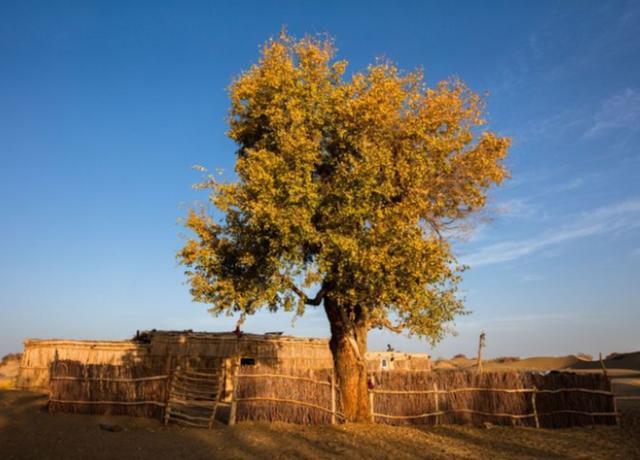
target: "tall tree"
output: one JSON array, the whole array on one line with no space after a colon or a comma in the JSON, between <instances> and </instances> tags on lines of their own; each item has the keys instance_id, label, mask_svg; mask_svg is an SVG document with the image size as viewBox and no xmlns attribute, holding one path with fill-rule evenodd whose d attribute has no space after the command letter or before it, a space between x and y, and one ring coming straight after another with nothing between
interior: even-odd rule
<instances>
[{"instance_id":1,"label":"tall tree","mask_svg":"<svg viewBox=\"0 0 640 460\"><path fill-rule=\"evenodd\" d=\"M263 46L259 62L236 78L230 86L229 136L237 143L236 182L224 183L211 176L201 185L210 190L210 200L225 216L217 221L203 210L190 212L186 224L195 234L179 252L180 261L186 265L193 299L211 304L212 314L239 312L244 316L264 307L303 314L307 307L324 307L331 329L330 344L347 419L356 421L368 418L366 362L367 334L371 328L384 327L397 332L404 330L436 341L443 336L444 326L464 309L456 291L461 269L453 256L446 229L484 206L488 188L503 181L507 173L503 164L510 140L483 129L483 100L458 80L442 81L433 88L426 87L421 71L403 72L390 62L379 62L347 78L345 61L337 61L331 40L313 38L295 39L283 33Z\"/></svg>"}]
</instances>

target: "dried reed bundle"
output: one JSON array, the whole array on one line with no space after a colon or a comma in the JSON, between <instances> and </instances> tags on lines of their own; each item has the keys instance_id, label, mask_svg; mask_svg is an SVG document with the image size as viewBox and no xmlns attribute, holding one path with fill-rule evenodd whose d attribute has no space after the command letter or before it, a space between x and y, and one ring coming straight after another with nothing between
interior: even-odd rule
<instances>
[{"instance_id":1,"label":"dried reed bundle","mask_svg":"<svg viewBox=\"0 0 640 460\"><path fill-rule=\"evenodd\" d=\"M595 424L616 424L616 417L611 415L587 415L587 413L594 414L611 413L615 411L614 399L607 393L611 393L611 386L609 380L599 373L591 374L558 373L553 372L547 375L535 374L528 374L532 384L542 391L536 397L537 408L542 426L552 428L568 427ZM545 392L569 388L579 388L604 392L605 393L589 392L567 391Z\"/></svg>"},{"instance_id":2,"label":"dried reed bundle","mask_svg":"<svg viewBox=\"0 0 640 460\"><path fill-rule=\"evenodd\" d=\"M287 368L276 368L268 366L242 366L239 373L236 394L238 403L237 408L237 420L256 420L279 421L304 424L322 424L331 422L331 381L332 369L314 370L306 370ZM285 378L286 376L297 377L294 379ZM305 404L295 404L295 400ZM339 402L336 407L339 411Z\"/></svg>"},{"instance_id":3,"label":"dried reed bundle","mask_svg":"<svg viewBox=\"0 0 640 460\"><path fill-rule=\"evenodd\" d=\"M562 427L598 423L615 423L615 417L610 415L585 415L580 413L610 413L615 410L608 382L599 374L582 375L563 373L542 374L515 372L501 372L481 373L458 371L427 372L393 371L372 374L375 381L374 413L382 415L375 417L377 422L392 424L478 424L489 422L494 424L536 426L536 412L540 427ZM603 392L575 391L576 389L597 390Z\"/></svg>"},{"instance_id":4,"label":"dried reed bundle","mask_svg":"<svg viewBox=\"0 0 640 460\"><path fill-rule=\"evenodd\" d=\"M166 392L166 376L160 376L151 369L143 365L116 366L112 365L86 365L73 360L53 361L50 368L50 392L49 411L54 412L61 412L142 416L157 418L162 416Z\"/></svg>"}]
</instances>

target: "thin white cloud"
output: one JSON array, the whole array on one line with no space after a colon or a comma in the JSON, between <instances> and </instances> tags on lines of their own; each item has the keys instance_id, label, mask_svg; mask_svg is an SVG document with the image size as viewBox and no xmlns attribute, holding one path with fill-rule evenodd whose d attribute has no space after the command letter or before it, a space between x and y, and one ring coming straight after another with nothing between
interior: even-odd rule
<instances>
[{"instance_id":1,"label":"thin white cloud","mask_svg":"<svg viewBox=\"0 0 640 460\"><path fill-rule=\"evenodd\" d=\"M640 228L640 198L610 206L599 208L587 213L583 213L574 218L573 223L567 224L553 231L544 233L536 237L515 241L507 241L486 246L462 257L461 261L465 264L475 267L512 261L548 249L566 242L597 235L618 233Z\"/></svg>"},{"instance_id":2,"label":"thin white cloud","mask_svg":"<svg viewBox=\"0 0 640 460\"><path fill-rule=\"evenodd\" d=\"M484 330L493 333L500 331L529 329L532 323L542 324L549 323L555 323L565 320L572 319L572 315L568 313L549 312L549 313L530 314L494 317L484 319L468 320L464 320L457 323L456 328L460 330Z\"/></svg>"},{"instance_id":3,"label":"thin white cloud","mask_svg":"<svg viewBox=\"0 0 640 460\"><path fill-rule=\"evenodd\" d=\"M534 216L538 209L525 199L515 198L500 202L497 206L497 212L511 217L524 218L529 218Z\"/></svg>"},{"instance_id":4,"label":"thin white cloud","mask_svg":"<svg viewBox=\"0 0 640 460\"><path fill-rule=\"evenodd\" d=\"M583 134L583 138L593 138L612 130L625 129L635 131L640 129L640 91L633 88L626 88L603 101L601 108L593 117L593 121L591 125Z\"/></svg>"},{"instance_id":5,"label":"thin white cloud","mask_svg":"<svg viewBox=\"0 0 640 460\"><path fill-rule=\"evenodd\" d=\"M521 281L525 283L534 282L540 281L545 279L546 278L542 275L538 274L526 274L521 276Z\"/></svg>"}]
</instances>

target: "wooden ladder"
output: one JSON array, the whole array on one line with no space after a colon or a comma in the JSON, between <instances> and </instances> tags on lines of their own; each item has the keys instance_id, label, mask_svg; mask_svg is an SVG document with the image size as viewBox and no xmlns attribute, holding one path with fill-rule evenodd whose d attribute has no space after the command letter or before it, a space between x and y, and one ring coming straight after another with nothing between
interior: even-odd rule
<instances>
[{"instance_id":1,"label":"wooden ladder","mask_svg":"<svg viewBox=\"0 0 640 460\"><path fill-rule=\"evenodd\" d=\"M210 372L203 372L183 369L177 367L170 382L167 401L165 409L164 423L174 422L184 425L202 428L211 428L215 421L218 407L222 403L221 399L223 391L223 373L220 369Z\"/></svg>"}]
</instances>

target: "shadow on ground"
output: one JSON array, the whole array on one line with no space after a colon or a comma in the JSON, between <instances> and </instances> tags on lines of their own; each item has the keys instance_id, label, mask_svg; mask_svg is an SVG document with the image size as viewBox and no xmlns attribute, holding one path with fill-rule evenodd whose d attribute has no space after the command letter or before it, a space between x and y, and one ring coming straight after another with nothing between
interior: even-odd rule
<instances>
[{"instance_id":1,"label":"shadow on ground","mask_svg":"<svg viewBox=\"0 0 640 460\"><path fill-rule=\"evenodd\" d=\"M309 426L245 422L232 427L220 425L211 430L188 429L175 426L163 427L158 421L144 418L63 414L49 414L46 410L46 397L33 393L0 390L0 456L4 459L79 459L84 458L155 459L164 458L275 459L372 458L407 459L440 458L485 458L496 459L519 458L640 458L640 404L625 404L623 408L623 422L621 427L600 426L555 430L537 430L530 428L493 427L488 429L459 426L421 427L417 426L401 427L361 424L329 426ZM124 430L117 432L103 431L99 423L119 424Z\"/></svg>"}]
</instances>

